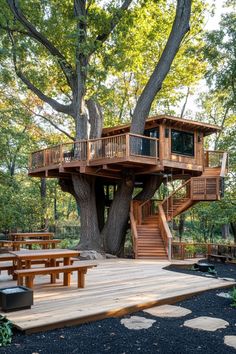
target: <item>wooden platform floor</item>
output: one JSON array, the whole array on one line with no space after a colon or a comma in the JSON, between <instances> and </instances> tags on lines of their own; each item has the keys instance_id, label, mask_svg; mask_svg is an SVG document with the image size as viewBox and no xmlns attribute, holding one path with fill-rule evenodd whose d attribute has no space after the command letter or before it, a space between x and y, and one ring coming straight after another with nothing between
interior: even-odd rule
<instances>
[{"instance_id":1,"label":"wooden platform floor","mask_svg":"<svg viewBox=\"0 0 236 354\"><path fill-rule=\"evenodd\" d=\"M236 283L227 281L189 275L173 272L162 269L170 263L166 261L142 260L118 260L114 259L110 260L99 261L98 267L89 270L86 279L86 286L83 290L76 287L76 278L73 277L71 287L62 287L62 278L59 279L57 284L48 284L49 280L49 276L36 277L36 284L34 290L34 304L31 309L7 313L7 317L12 321L17 328L28 333L62 327L110 317L119 316L158 304L173 303L197 293L211 289L229 286ZM4 271L0 276L0 287L15 285L15 282L10 279Z\"/></svg>"}]
</instances>

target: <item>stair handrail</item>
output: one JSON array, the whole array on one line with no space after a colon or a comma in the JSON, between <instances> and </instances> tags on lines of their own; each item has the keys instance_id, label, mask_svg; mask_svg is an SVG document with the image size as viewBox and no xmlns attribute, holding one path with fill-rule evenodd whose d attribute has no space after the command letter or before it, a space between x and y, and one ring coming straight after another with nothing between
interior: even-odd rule
<instances>
[{"instance_id":1,"label":"stair handrail","mask_svg":"<svg viewBox=\"0 0 236 354\"><path fill-rule=\"evenodd\" d=\"M168 258L170 261L172 256L171 253L172 247L171 242L172 244L172 238L173 238L168 224L164 210L161 204L158 205L159 215L159 223L161 234L161 236L165 245L167 256L168 254Z\"/></svg>"},{"instance_id":2,"label":"stair handrail","mask_svg":"<svg viewBox=\"0 0 236 354\"><path fill-rule=\"evenodd\" d=\"M143 210L142 212L143 207L149 204L150 204L150 209L152 206L152 202L155 201L159 201L159 199L149 199L139 204L138 209L138 224L139 226L142 222L144 218L143 217ZM147 216L149 216L153 215L150 211L149 215L145 215Z\"/></svg>"},{"instance_id":3,"label":"stair handrail","mask_svg":"<svg viewBox=\"0 0 236 354\"><path fill-rule=\"evenodd\" d=\"M229 153L225 152L223 154L221 166L220 177L225 177L226 172L228 169L227 163L228 161L228 154Z\"/></svg>"},{"instance_id":4,"label":"stair handrail","mask_svg":"<svg viewBox=\"0 0 236 354\"><path fill-rule=\"evenodd\" d=\"M170 198L174 196L173 195L177 193L177 192L188 184L191 184L191 178L189 179L182 184L169 195L161 202L161 206L162 205Z\"/></svg>"},{"instance_id":5,"label":"stair handrail","mask_svg":"<svg viewBox=\"0 0 236 354\"><path fill-rule=\"evenodd\" d=\"M169 206L168 202L170 203L172 202L173 204L173 199L174 197L178 192L180 190L188 185L189 185L189 196L187 197L191 198L191 178L186 181L180 186L175 190L160 203L162 206L165 214L168 219L168 210ZM167 203L167 209L166 212L164 206L166 202Z\"/></svg>"}]
</instances>

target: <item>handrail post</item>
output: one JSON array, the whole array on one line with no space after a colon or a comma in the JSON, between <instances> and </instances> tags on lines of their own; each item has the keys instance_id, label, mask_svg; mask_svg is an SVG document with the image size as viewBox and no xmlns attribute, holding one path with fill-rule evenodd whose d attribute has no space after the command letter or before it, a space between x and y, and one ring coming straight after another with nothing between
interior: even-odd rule
<instances>
[{"instance_id":1,"label":"handrail post","mask_svg":"<svg viewBox=\"0 0 236 354\"><path fill-rule=\"evenodd\" d=\"M89 141L87 141L87 164L89 164L90 156L90 148L91 142Z\"/></svg>"},{"instance_id":2,"label":"handrail post","mask_svg":"<svg viewBox=\"0 0 236 354\"><path fill-rule=\"evenodd\" d=\"M172 249L171 238L169 238L168 241L168 260L171 261L172 257Z\"/></svg>"},{"instance_id":3,"label":"handrail post","mask_svg":"<svg viewBox=\"0 0 236 354\"><path fill-rule=\"evenodd\" d=\"M63 144L60 144L59 150L60 148L59 153L59 164L62 165L63 159Z\"/></svg>"},{"instance_id":4,"label":"handrail post","mask_svg":"<svg viewBox=\"0 0 236 354\"><path fill-rule=\"evenodd\" d=\"M125 136L126 138L126 158L128 159L130 155L130 136L128 132Z\"/></svg>"}]
</instances>

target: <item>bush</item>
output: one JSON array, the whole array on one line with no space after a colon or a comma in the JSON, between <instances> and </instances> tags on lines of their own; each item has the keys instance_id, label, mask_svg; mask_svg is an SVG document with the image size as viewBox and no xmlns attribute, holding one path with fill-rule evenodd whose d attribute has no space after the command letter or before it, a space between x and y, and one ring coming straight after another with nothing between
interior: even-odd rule
<instances>
[{"instance_id":1,"label":"bush","mask_svg":"<svg viewBox=\"0 0 236 354\"><path fill-rule=\"evenodd\" d=\"M236 290L235 286L231 292L230 293L230 297L231 295L232 302L231 306L234 307L236 307Z\"/></svg>"},{"instance_id":2,"label":"bush","mask_svg":"<svg viewBox=\"0 0 236 354\"><path fill-rule=\"evenodd\" d=\"M12 337L12 323L5 317L1 315L0 316L0 346L5 346L11 343Z\"/></svg>"}]
</instances>

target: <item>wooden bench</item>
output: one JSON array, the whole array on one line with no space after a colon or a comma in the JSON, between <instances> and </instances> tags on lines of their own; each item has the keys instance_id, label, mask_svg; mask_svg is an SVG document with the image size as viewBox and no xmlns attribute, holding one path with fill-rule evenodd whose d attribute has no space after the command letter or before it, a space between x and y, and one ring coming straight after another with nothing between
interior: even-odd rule
<instances>
[{"instance_id":1,"label":"wooden bench","mask_svg":"<svg viewBox=\"0 0 236 354\"><path fill-rule=\"evenodd\" d=\"M33 286L34 278L37 275L47 275L47 274L51 275L51 283L52 281L52 277L61 273L66 274L68 274L74 271L77 271L78 275L78 288L84 288L85 286L85 273L86 275L88 268L92 268L97 266L97 264L90 264L80 261L80 264L76 265L61 266L57 267L36 268L17 270L16 269L14 273L17 275L17 285L23 285L23 279L26 278L26 286L30 288L34 287ZM70 284L70 278L66 284L65 277L64 278L63 285L65 286L69 286Z\"/></svg>"},{"instance_id":2,"label":"wooden bench","mask_svg":"<svg viewBox=\"0 0 236 354\"><path fill-rule=\"evenodd\" d=\"M5 270L9 272L8 273L9 275L13 273L14 268L13 266L13 262L15 258L15 256L10 254L4 253L6 254L0 254L0 273Z\"/></svg>"},{"instance_id":3,"label":"wooden bench","mask_svg":"<svg viewBox=\"0 0 236 354\"><path fill-rule=\"evenodd\" d=\"M207 255L208 261L218 261L218 260L222 262L223 263L224 263L229 260L233 260L231 259L233 258L227 255L219 255L213 254L209 254Z\"/></svg>"}]
</instances>

